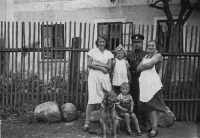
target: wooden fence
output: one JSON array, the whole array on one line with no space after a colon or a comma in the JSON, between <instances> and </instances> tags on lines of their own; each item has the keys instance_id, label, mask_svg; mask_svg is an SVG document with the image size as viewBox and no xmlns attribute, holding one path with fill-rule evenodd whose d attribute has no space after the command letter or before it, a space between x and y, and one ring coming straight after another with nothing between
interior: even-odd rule
<instances>
[{"instance_id":1,"label":"wooden fence","mask_svg":"<svg viewBox=\"0 0 200 138\"><path fill-rule=\"evenodd\" d=\"M151 25L135 25L129 22L125 23L100 23L96 25L88 23L66 22L37 22L22 23L14 22L0 22L0 62L1 60L0 69L1 74L0 81L0 99L2 104L1 108L4 109L8 107L14 108L16 109L21 107L25 104L30 104L33 110L38 104L48 101L56 101L60 105L70 102L76 105L78 109L85 110L87 102L87 78L88 74L87 63L87 51L95 46L95 42L97 35L106 34L110 41L110 50L113 51L118 44L122 44L128 50L132 50L133 48L130 38L132 34L139 33L143 34L145 38L143 46L145 51L148 40L155 39L158 41L159 49L163 56L163 63L160 70L160 76L164 82L164 77L167 72L166 67L171 57L175 57L174 68L172 69L172 76L168 85L165 87L169 88L163 92L163 95L166 103L179 120L185 120L196 121L197 118L200 98L199 89L200 76L199 72L200 66L200 52L199 48L200 44L200 32L199 27L187 26L179 31L180 39L179 46L182 50L178 53L169 53L170 45L172 45L171 39L174 37L173 32L168 38L166 27L164 27L164 31L161 33L158 28Z\"/></svg>"}]
</instances>

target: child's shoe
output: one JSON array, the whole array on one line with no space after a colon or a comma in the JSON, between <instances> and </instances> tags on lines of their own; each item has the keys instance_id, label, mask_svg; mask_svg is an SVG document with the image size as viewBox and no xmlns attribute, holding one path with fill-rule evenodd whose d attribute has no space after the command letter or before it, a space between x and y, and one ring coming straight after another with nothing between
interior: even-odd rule
<instances>
[{"instance_id":1,"label":"child's shoe","mask_svg":"<svg viewBox=\"0 0 200 138\"><path fill-rule=\"evenodd\" d=\"M137 136L142 136L142 132L140 131L141 132L137 132Z\"/></svg>"}]
</instances>

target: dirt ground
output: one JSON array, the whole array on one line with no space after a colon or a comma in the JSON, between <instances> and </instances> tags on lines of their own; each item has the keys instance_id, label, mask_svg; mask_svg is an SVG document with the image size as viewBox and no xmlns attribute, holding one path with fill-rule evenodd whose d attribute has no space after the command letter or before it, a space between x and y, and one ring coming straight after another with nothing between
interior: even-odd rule
<instances>
[{"instance_id":1,"label":"dirt ground","mask_svg":"<svg viewBox=\"0 0 200 138\"><path fill-rule=\"evenodd\" d=\"M83 124L83 120L75 120L77 121L70 122L50 123L14 123L8 122L6 123L2 122L1 130L2 138L100 138L101 136L102 135L88 134L87 132L83 132L81 129ZM163 128L159 127L159 132L157 138L200 138L200 124L193 123L189 122L175 122L175 124L167 128ZM119 138L129 138L123 130L121 130L119 134ZM98 127L98 123L94 123L92 122L90 127L93 129L97 129ZM148 138L148 132L144 132L144 134L139 138ZM112 136L108 134L108 138L112 138ZM135 137L137 138L137 136L133 136Z\"/></svg>"}]
</instances>

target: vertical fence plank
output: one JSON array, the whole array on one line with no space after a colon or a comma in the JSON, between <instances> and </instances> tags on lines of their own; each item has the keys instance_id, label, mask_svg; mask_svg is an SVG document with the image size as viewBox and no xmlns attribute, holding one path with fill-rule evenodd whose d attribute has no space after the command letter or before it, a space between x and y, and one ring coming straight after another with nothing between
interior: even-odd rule
<instances>
[{"instance_id":1,"label":"vertical fence plank","mask_svg":"<svg viewBox=\"0 0 200 138\"><path fill-rule=\"evenodd\" d=\"M86 103L84 102L87 96L86 93L87 95L87 91L84 90L86 90L85 88L87 87L87 83L85 87L85 80L86 82L88 81L84 79L86 79L85 76L87 77L89 75L85 74L87 73L87 69L85 69L85 63L86 59L85 57L87 56L85 51L83 53L83 63L82 67L83 65L82 72L82 76L81 80L82 78L81 91L81 96L80 98L81 104L85 105L84 108L86 105ZM85 41L86 37L85 32L85 27L84 25L83 32L83 43L84 41L83 46L84 51L86 48L86 44ZM91 28L91 24L89 24L88 39L88 49L90 45L90 40L91 34L90 32Z\"/></svg>"},{"instance_id":2,"label":"vertical fence plank","mask_svg":"<svg viewBox=\"0 0 200 138\"><path fill-rule=\"evenodd\" d=\"M36 35L35 37L36 33L35 35L36 31L36 24L34 21L33 26L33 55L32 70L32 84L31 89L32 87L31 91L32 89L31 93L31 97L32 109L33 111L35 104L35 100L34 102L35 98L35 91L36 93L35 88L35 80L36 82L35 78L36 80L35 73L35 52L36 48L35 50L36 46L36 40L35 42L36 38L35 39ZM37 48L39 48L38 46Z\"/></svg>"},{"instance_id":3,"label":"vertical fence plank","mask_svg":"<svg viewBox=\"0 0 200 138\"><path fill-rule=\"evenodd\" d=\"M10 53L8 52L6 52L6 68L5 72L6 76L6 81L7 85L6 90L6 96L7 94L6 99L6 103L8 106L12 106L10 105L9 104L9 99L10 101L9 96L10 98L11 94L9 91L9 81L10 77L9 79L10 75L9 70L9 65ZM8 22L7 33L7 49L10 50L10 22Z\"/></svg>"},{"instance_id":4,"label":"vertical fence plank","mask_svg":"<svg viewBox=\"0 0 200 138\"><path fill-rule=\"evenodd\" d=\"M126 43L126 25L128 24L124 24L124 44L123 44L125 47ZM128 49L129 51L129 46Z\"/></svg>"},{"instance_id":5,"label":"vertical fence plank","mask_svg":"<svg viewBox=\"0 0 200 138\"><path fill-rule=\"evenodd\" d=\"M175 59L174 72L174 82L172 83L173 87L173 91L172 89L173 95L173 99L177 99L177 95L176 82L177 81L176 77L177 63L177 55ZM175 113L176 115L177 113L176 114L177 111L176 106L176 102L173 101L173 110Z\"/></svg>"},{"instance_id":6,"label":"vertical fence plank","mask_svg":"<svg viewBox=\"0 0 200 138\"><path fill-rule=\"evenodd\" d=\"M12 57L11 60L12 58L11 63L11 70L9 69L7 70L10 70L10 77L9 77L12 81L10 93L11 93L10 98L10 106L13 107L14 107L13 101L13 97L16 95L13 94L14 92L13 88L14 90L13 85L14 87L13 82L14 78L13 80L13 74L14 60L14 52L12 52L10 56L10 52L9 54L9 58L11 56ZM11 30L12 28L11 33L11 38L12 36L11 43L11 49L15 48L14 47L14 32L13 34L14 30L14 22L12 22L12 25ZM10 60L9 61L10 63Z\"/></svg>"},{"instance_id":7,"label":"vertical fence plank","mask_svg":"<svg viewBox=\"0 0 200 138\"><path fill-rule=\"evenodd\" d=\"M199 95L199 87L200 89L199 85L200 79L199 81L200 77L199 78L200 74L200 70L199 72L200 68L200 58L198 55L197 60L197 64L196 75L195 73L196 77L196 88L197 86L196 91L194 98L195 96L198 100L200 98ZM196 102L195 105L195 118L194 116L195 120L193 121L196 121L198 113L198 109L200 108L198 108L200 104L199 102ZM196 30L198 30L198 33L199 37L197 37L199 41L198 45L200 46L200 28ZM199 51L195 50L198 52L200 52L200 49L199 47L198 49Z\"/></svg>"},{"instance_id":8,"label":"vertical fence plank","mask_svg":"<svg viewBox=\"0 0 200 138\"><path fill-rule=\"evenodd\" d=\"M144 37L144 27L146 26L142 25L142 34Z\"/></svg>"},{"instance_id":9,"label":"vertical fence plank","mask_svg":"<svg viewBox=\"0 0 200 138\"><path fill-rule=\"evenodd\" d=\"M180 99L180 92L181 78L182 67L181 60L182 60L182 56L178 56L179 60L178 65L178 80L176 88L177 86L177 99ZM178 117L176 118L180 118L180 102L177 103L177 109L178 107L177 111L177 115Z\"/></svg>"},{"instance_id":10,"label":"vertical fence plank","mask_svg":"<svg viewBox=\"0 0 200 138\"><path fill-rule=\"evenodd\" d=\"M62 98L60 97L61 95L61 91L63 94L63 90L60 88L63 86L61 86L63 82L63 78L61 81L62 76L61 75L61 68L63 55L63 51L59 51L59 62L60 60L59 67L59 82L61 82L57 85L59 86L58 89L59 87L58 96L58 100L60 105L62 102ZM59 36L61 36L59 38L60 44L58 48L62 48L62 50L64 46L63 41L63 33L62 33L64 28L63 27L61 22L60 21L59 34L60 32Z\"/></svg>"},{"instance_id":11,"label":"vertical fence plank","mask_svg":"<svg viewBox=\"0 0 200 138\"><path fill-rule=\"evenodd\" d=\"M182 103L181 110L181 120L183 120L186 115L184 113L185 109L185 105L183 101ZM186 48L185 52L187 53L187 44L188 30L188 26L186 26L186 34L184 39L185 41L185 50ZM186 75L186 71L187 70L183 70L183 84L185 87L186 78L185 73ZM187 56L184 56L184 66L183 64L184 68L185 69L187 65L186 63L187 61ZM182 99L186 98L185 97L185 89L186 89L184 86L182 93Z\"/></svg>"},{"instance_id":12,"label":"vertical fence plank","mask_svg":"<svg viewBox=\"0 0 200 138\"><path fill-rule=\"evenodd\" d=\"M71 102L75 103L74 102L74 97L75 99L74 94L75 96L74 91L74 79L73 79L75 74L73 73L75 73L74 68L75 70L74 66L75 68L75 61L76 55L75 57L76 54L75 53L77 52L73 51L72 54L72 62L71 60L72 64L70 65L72 65L71 69L72 77L71 75L71 80L72 84L70 92L71 94ZM76 31L76 22L74 22L74 27L73 31L74 35L74 38L72 43L73 43L72 45L73 47L72 46L73 50L77 47L74 47L77 45L75 45Z\"/></svg>"},{"instance_id":13,"label":"vertical fence plank","mask_svg":"<svg viewBox=\"0 0 200 138\"><path fill-rule=\"evenodd\" d=\"M139 24L138 34L140 34L141 25Z\"/></svg>"},{"instance_id":14,"label":"vertical fence plank","mask_svg":"<svg viewBox=\"0 0 200 138\"><path fill-rule=\"evenodd\" d=\"M46 100L46 98L44 94L44 71L45 73L44 64L44 55L45 57L44 48L44 30L45 32L44 27L44 22L42 22L41 33L41 46L42 50L41 55L42 60L41 58L42 63L39 64L42 64L42 74L41 72L42 78L42 91L40 91L41 97L41 103L45 102Z\"/></svg>"},{"instance_id":15,"label":"vertical fence plank","mask_svg":"<svg viewBox=\"0 0 200 138\"><path fill-rule=\"evenodd\" d=\"M190 79L191 69L192 68L191 65L192 60L191 62L191 56L189 56L189 64L188 62L189 66L187 67L189 67L188 71L187 80L187 93L186 91L187 95L186 93L187 97L185 98L189 99L190 97L191 92L190 91L189 86L190 88ZM186 113L186 119L189 120L190 118L190 114L188 114L189 112L189 106L191 105L190 102L186 102L186 111L185 109ZM192 44L193 44L192 40L193 34L193 27L192 25L191 32L191 37L190 42L189 53L191 53L192 49Z\"/></svg>"},{"instance_id":16,"label":"vertical fence plank","mask_svg":"<svg viewBox=\"0 0 200 138\"><path fill-rule=\"evenodd\" d=\"M26 89L27 91L27 104L31 104L29 102L29 96L31 91L29 91L30 89L30 80L29 82L30 78L30 55L31 41L31 22L30 21L28 27L29 27L28 31L29 37L28 35L28 66L27 75L28 81L25 82L29 84L26 85L28 85ZM27 52L25 52L25 55L27 55ZM27 47L27 46L25 47L26 49Z\"/></svg>"},{"instance_id":17,"label":"vertical fence plank","mask_svg":"<svg viewBox=\"0 0 200 138\"><path fill-rule=\"evenodd\" d=\"M110 41L110 42L109 45L110 43L109 50L112 50L112 46L114 45L112 39L112 33L110 33L109 39L110 38L111 38ZM113 32L114 24L111 24L110 30L111 31L109 32Z\"/></svg>"},{"instance_id":18,"label":"vertical fence plank","mask_svg":"<svg viewBox=\"0 0 200 138\"><path fill-rule=\"evenodd\" d=\"M17 70L18 61L17 63L18 52L15 52L15 83L14 81L15 85L15 93L14 104L14 108L17 108L18 99L18 95L16 94L21 90L17 91L19 86L17 85L19 84L18 79L18 68ZM16 22L15 33L15 46L17 50L18 48L18 22Z\"/></svg>"},{"instance_id":19,"label":"vertical fence plank","mask_svg":"<svg viewBox=\"0 0 200 138\"><path fill-rule=\"evenodd\" d=\"M167 35L167 25L165 25L165 29L164 40L164 53L168 52L166 50Z\"/></svg>"},{"instance_id":20,"label":"vertical fence plank","mask_svg":"<svg viewBox=\"0 0 200 138\"><path fill-rule=\"evenodd\" d=\"M80 76L79 78L80 72L80 61L81 63L80 56L80 51L77 51L78 63L77 63L76 78L76 89L75 90L76 94L75 97L76 95L76 100L75 104L78 105L80 105L80 101L79 100L80 96L79 89L80 91L79 86L80 88L79 84L81 80L79 80ZM82 31L82 27L80 23L79 30L79 36L78 41L79 41L78 45L78 49L82 48L81 47L81 41Z\"/></svg>"},{"instance_id":21,"label":"vertical fence plank","mask_svg":"<svg viewBox=\"0 0 200 138\"><path fill-rule=\"evenodd\" d=\"M84 49L86 45L86 23L84 23L84 28L83 32L84 30L83 34L84 36L83 43ZM85 97L84 100L84 107L86 107L87 103L88 92L87 89L86 89L84 97ZM88 75L87 78L87 82L86 80L87 84L85 85L88 85ZM93 36L94 34L94 25L93 27ZM89 44L87 48L89 49ZM88 73L88 69L87 67L87 71ZM94 48L93 46L92 48ZM94 36L93 37L94 39ZM87 87L86 86L86 88L87 88Z\"/></svg>"},{"instance_id":22,"label":"vertical fence plank","mask_svg":"<svg viewBox=\"0 0 200 138\"><path fill-rule=\"evenodd\" d=\"M93 29L92 42L92 48L94 48L94 44L95 40L94 40L95 28L95 24L93 24ZM89 47L88 46L88 48L89 48Z\"/></svg>"},{"instance_id":23,"label":"vertical fence plank","mask_svg":"<svg viewBox=\"0 0 200 138\"><path fill-rule=\"evenodd\" d=\"M193 79L192 84L192 92L191 99L196 99L195 94L197 91L195 89L195 72L196 74L195 69L196 65L195 67L196 59L198 57L194 56L193 59L193 69L192 73L193 71L192 79L193 77L192 81ZM192 101L190 110L191 116L190 121L196 121L196 114L197 114L196 110L197 106L197 102L193 102ZM194 39L195 37L194 44L194 53L196 53L197 47L198 32L198 28L196 25L196 29Z\"/></svg>"},{"instance_id":24,"label":"vertical fence plank","mask_svg":"<svg viewBox=\"0 0 200 138\"><path fill-rule=\"evenodd\" d=\"M48 83L49 81L49 55L50 57L49 50L50 47L48 46L50 45L49 40L50 40L49 36L52 36L52 31L49 32L49 27L50 29L48 22L47 20L46 24L46 28L45 26L46 30L46 37L45 35L46 42L45 40L44 44L45 42L47 47L44 48L46 48L45 52L46 52L45 56L48 56L44 58L46 58L46 68L47 74L46 72L47 76L45 84L45 88L46 98L47 101L52 100L48 97L50 97L49 94L50 94L48 89L49 87Z\"/></svg>"},{"instance_id":25,"label":"vertical fence plank","mask_svg":"<svg viewBox=\"0 0 200 138\"><path fill-rule=\"evenodd\" d=\"M129 27L128 40L128 49L130 46L130 41L131 35L130 37L131 33L131 28L132 30L131 25L130 23L129 25L128 29ZM124 45L124 47L125 47L125 46Z\"/></svg>"},{"instance_id":26,"label":"vertical fence plank","mask_svg":"<svg viewBox=\"0 0 200 138\"><path fill-rule=\"evenodd\" d=\"M54 80L55 78L54 83L54 87L55 99L57 102L57 54L58 56L57 50L54 50L55 54L55 55L54 59L55 57L54 61L55 65L54 71L55 69L54 74L55 72L54 76ZM58 25L56 21L55 28L55 41L56 39L55 44L55 49L59 48L58 47L57 38L58 40Z\"/></svg>"},{"instance_id":27,"label":"vertical fence plank","mask_svg":"<svg viewBox=\"0 0 200 138\"><path fill-rule=\"evenodd\" d=\"M3 77L3 82L6 82L5 81L6 79L5 80L6 76L5 72L6 60L5 62L6 58L6 52L4 52L3 57L3 73L2 71ZM4 39L3 43L4 41L3 46L4 46L3 49L7 48L6 47L6 39L7 41L6 32L6 22L4 22ZM8 97L5 90L5 83L4 84L3 87L3 96L4 96L3 100L5 100L4 103L7 107L7 97Z\"/></svg>"},{"instance_id":28,"label":"vertical fence plank","mask_svg":"<svg viewBox=\"0 0 200 138\"><path fill-rule=\"evenodd\" d=\"M149 35L148 37L149 33L149 25L147 25L147 29L146 38L146 44L145 51L147 51L148 41L148 39Z\"/></svg>"},{"instance_id":29,"label":"vertical fence plank","mask_svg":"<svg viewBox=\"0 0 200 138\"><path fill-rule=\"evenodd\" d=\"M68 87L67 94L68 92L67 101L71 102L71 93L70 86L71 76L70 78L71 72L71 62L72 64L71 59L71 54L72 56L71 52L72 53L70 50L69 53L68 60L69 58L68 67L68 82L67 87L68 85L67 89ZM71 24L71 20L69 23L69 48L71 48L71 42L72 44L71 39L71 26L72 28Z\"/></svg>"},{"instance_id":30,"label":"vertical fence plank","mask_svg":"<svg viewBox=\"0 0 200 138\"><path fill-rule=\"evenodd\" d=\"M53 92L54 92L53 87L54 80L53 79L53 63L54 65L53 60L53 55L54 51L52 51L53 45L53 37L55 36L51 36L51 41L50 39L51 44L52 44L50 48L51 56L51 75L50 79L51 77L50 86L50 93L51 101L55 100L57 100L53 98L55 98ZM52 30L53 26L53 24L51 21L51 29L53 32L53 28Z\"/></svg>"},{"instance_id":31,"label":"vertical fence plank","mask_svg":"<svg viewBox=\"0 0 200 138\"><path fill-rule=\"evenodd\" d=\"M23 89L22 91L23 87L22 85L23 81L22 78L23 80L23 73L22 75L23 71L23 31L24 33L23 28L23 22L21 22L21 52L20 50L21 54L21 60L20 65L21 63L20 68L20 85L19 83L20 87L19 89L20 89L19 101L19 103L20 101L19 106L21 105L21 101L24 102L23 99Z\"/></svg>"},{"instance_id":32,"label":"vertical fence plank","mask_svg":"<svg viewBox=\"0 0 200 138\"><path fill-rule=\"evenodd\" d=\"M3 36L4 32L3 31L3 21L1 21L1 43L0 50L4 49L3 48L5 38ZM2 87L2 109L5 109L5 96L4 85L4 83ZM2 69L4 65L4 62L2 61L3 59L2 60L3 55L4 55L2 51L0 53L0 73L3 73L3 70L5 69ZM0 77L0 79L2 83L4 82L4 74L2 74L2 77Z\"/></svg>"},{"instance_id":33,"label":"vertical fence plank","mask_svg":"<svg viewBox=\"0 0 200 138\"><path fill-rule=\"evenodd\" d=\"M25 55L26 54L25 52L25 48L26 40L25 42L26 35L25 34L26 30L25 32L25 25L26 27L25 22L23 22L23 23L22 27L23 25L22 32L23 32L22 35L23 35L22 38L22 69L23 79L22 77L23 81L23 85L22 83L23 87L23 102L24 104L26 99L24 98L26 98L25 85L25 80L26 76L25 71L25 64L26 60Z\"/></svg>"},{"instance_id":34,"label":"vertical fence plank","mask_svg":"<svg viewBox=\"0 0 200 138\"><path fill-rule=\"evenodd\" d=\"M153 39L154 26L155 25L152 25L151 30L151 39Z\"/></svg>"},{"instance_id":35,"label":"vertical fence plank","mask_svg":"<svg viewBox=\"0 0 200 138\"><path fill-rule=\"evenodd\" d=\"M62 95L62 103L63 105L66 101L65 100L66 94L65 96L66 93L65 84L66 86L65 82L67 81L66 78L66 57L67 53L66 55L67 51L64 51L64 61L63 76L63 81L64 85L62 87L63 90ZM65 21L64 26L64 49L66 49L67 45L67 25ZM68 85L67 87L69 87ZM69 64L68 65L69 67Z\"/></svg>"},{"instance_id":36,"label":"vertical fence plank","mask_svg":"<svg viewBox=\"0 0 200 138\"><path fill-rule=\"evenodd\" d=\"M40 93L39 94L40 88L40 62L39 64L40 58L40 50L38 47L37 54L37 62L38 60L37 65L37 77L38 75L37 82L37 99L36 97L37 101L36 99L36 104L37 106L40 102L41 96L39 95ZM38 36L38 43L40 43L40 24L38 21L38 32L37 30ZM41 47L41 44L40 45Z\"/></svg>"}]
</instances>

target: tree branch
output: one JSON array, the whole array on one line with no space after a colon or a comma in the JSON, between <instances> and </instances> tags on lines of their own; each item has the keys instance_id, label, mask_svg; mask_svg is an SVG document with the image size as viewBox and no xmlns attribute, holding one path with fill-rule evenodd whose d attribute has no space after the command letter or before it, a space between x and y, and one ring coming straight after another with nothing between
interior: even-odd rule
<instances>
[{"instance_id":1,"label":"tree branch","mask_svg":"<svg viewBox=\"0 0 200 138\"><path fill-rule=\"evenodd\" d=\"M178 19L177 23L178 25L180 21L181 22L183 17L185 14L188 8L189 6L190 8L190 1L188 0L181 0L181 9Z\"/></svg>"},{"instance_id":2,"label":"tree branch","mask_svg":"<svg viewBox=\"0 0 200 138\"><path fill-rule=\"evenodd\" d=\"M164 7L157 6L153 4L148 5L153 8L159 9L160 10L164 10Z\"/></svg>"},{"instance_id":3,"label":"tree branch","mask_svg":"<svg viewBox=\"0 0 200 138\"><path fill-rule=\"evenodd\" d=\"M173 25L174 25L174 22L171 11L170 12L169 1L167 0L162 0L164 7L164 11L170 24Z\"/></svg>"},{"instance_id":4,"label":"tree branch","mask_svg":"<svg viewBox=\"0 0 200 138\"><path fill-rule=\"evenodd\" d=\"M196 3L192 6L190 7L188 13L187 11L186 15L180 23L180 25L183 25L188 19L198 5L198 2Z\"/></svg>"},{"instance_id":5,"label":"tree branch","mask_svg":"<svg viewBox=\"0 0 200 138\"><path fill-rule=\"evenodd\" d=\"M160 10L164 10L164 7L157 6L156 4L162 1L160 0L159 0L154 3L149 5L149 7L155 8Z\"/></svg>"}]
</instances>

